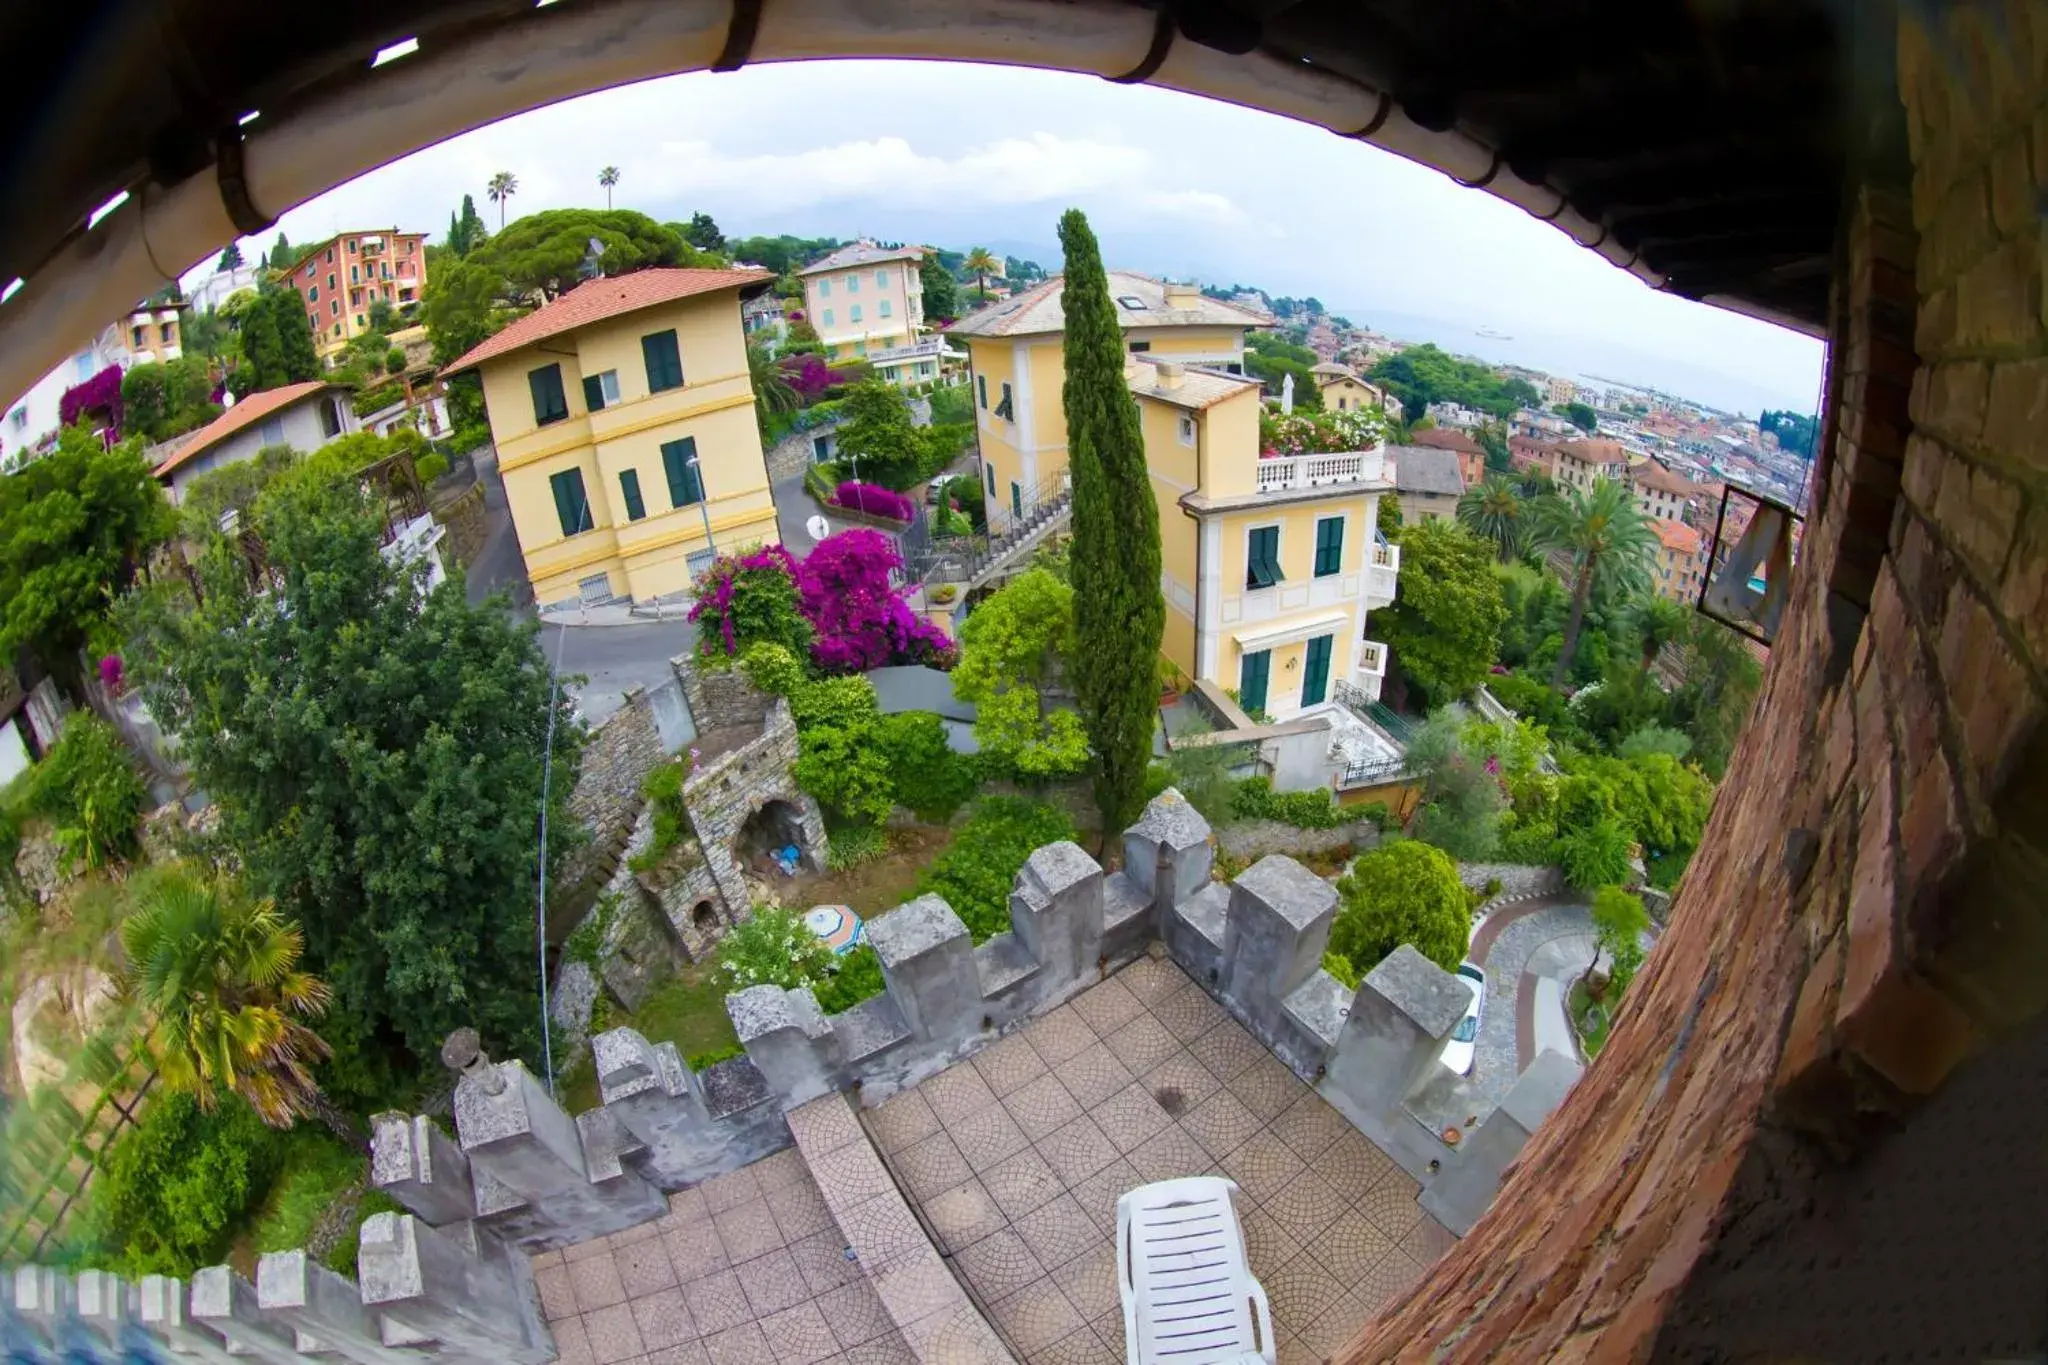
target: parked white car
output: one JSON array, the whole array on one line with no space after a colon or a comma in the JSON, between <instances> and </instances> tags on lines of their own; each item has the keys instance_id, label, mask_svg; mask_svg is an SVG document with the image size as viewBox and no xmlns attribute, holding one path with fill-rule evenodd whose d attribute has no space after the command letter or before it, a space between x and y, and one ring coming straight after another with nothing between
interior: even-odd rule
<instances>
[{"instance_id":1,"label":"parked white car","mask_svg":"<svg viewBox=\"0 0 2048 1365\"><path fill-rule=\"evenodd\" d=\"M1476 1040L1481 1021L1486 989L1486 976L1483 969L1470 962L1462 962L1456 969L1457 979L1471 991L1471 1000L1465 1013L1456 1026L1441 1055L1442 1063L1460 1075L1468 1075L1474 1062Z\"/></svg>"}]
</instances>

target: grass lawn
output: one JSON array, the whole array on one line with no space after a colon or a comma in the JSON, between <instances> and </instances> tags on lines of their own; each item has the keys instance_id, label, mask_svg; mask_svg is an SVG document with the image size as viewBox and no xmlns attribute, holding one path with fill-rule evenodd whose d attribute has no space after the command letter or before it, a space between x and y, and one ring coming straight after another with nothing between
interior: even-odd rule
<instances>
[{"instance_id":1,"label":"grass lawn","mask_svg":"<svg viewBox=\"0 0 2048 1365\"><path fill-rule=\"evenodd\" d=\"M652 1043L672 1040L687 1063L692 1057L736 1054L740 1045L724 1005L726 986L713 961L684 966L675 976L653 989L637 1011L629 1012L613 1005L601 1021L593 1019L593 1032L616 1027L634 1027ZM558 1078L558 1100L572 1115L601 1103L597 1079L588 1053Z\"/></svg>"},{"instance_id":2,"label":"grass lawn","mask_svg":"<svg viewBox=\"0 0 2048 1365\"><path fill-rule=\"evenodd\" d=\"M1588 1060L1597 1055L1607 1038L1611 1025L1611 1012L1605 1005L1591 1000L1581 982L1574 982L1569 994L1567 1006L1570 1017L1580 1036L1580 1040Z\"/></svg>"}]
</instances>

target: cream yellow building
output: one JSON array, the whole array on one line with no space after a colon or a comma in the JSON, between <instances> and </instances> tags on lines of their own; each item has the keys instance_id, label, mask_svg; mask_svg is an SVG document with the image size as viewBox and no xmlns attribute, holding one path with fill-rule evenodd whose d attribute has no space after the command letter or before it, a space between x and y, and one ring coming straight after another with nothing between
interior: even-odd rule
<instances>
[{"instance_id":1,"label":"cream yellow building","mask_svg":"<svg viewBox=\"0 0 2048 1365\"><path fill-rule=\"evenodd\" d=\"M758 430L740 316L741 297L773 279L768 271L661 268L589 281L507 327L444 369L443 376L478 370L512 517L537 601L650 599L678 594L716 552L778 541L777 524Z\"/></svg>"},{"instance_id":2,"label":"cream yellow building","mask_svg":"<svg viewBox=\"0 0 2048 1365\"><path fill-rule=\"evenodd\" d=\"M1340 682L1377 699L1386 666L1386 648L1369 638L1369 612L1394 601L1400 552L1377 535L1378 501L1390 488L1380 450L1262 459L1258 448L1259 382L1218 370L1134 359L1126 377L1139 406L1151 480L1159 512L1166 617L1162 650L1184 673L1236 691L1243 707L1283 720L1336 702Z\"/></svg>"},{"instance_id":3,"label":"cream yellow building","mask_svg":"<svg viewBox=\"0 0 2048 1365\"><path fill-rule=\"evenodd\" d=\"M1311 369L1325 409L1339 412L1375 410L1385 411L1385 395L1379 388L1363 379L1350 367L1333 362L1322 362Z\"/></svg>"},{"instance_id":4,"label":"cream yellow building","mask_svg":"<svg viewBox=\"0 0 2048 1365\"><path fill-rule=\"evenodd\" d=\"M1063 278L1055 276L959 320L946 334L965 341L970 358L979 444L990 520L996 530L1062 484L1068 462L1063 407ZM1242 305L1208 298L1195 286L1170 283L1123 271L1110 271L1107 280L1130 354L1241 373L1246 330L1270 324L1271 318Z\"/></svg>"},{"instance_id":5,"label":"cream yellow building","mask_svg":"<svg viewBox=\"0 0 2048 1365\"><path fill-rule=\"evenodd\" d=\"M936 378L940 367L944 343L925 328L920 267L928 249L918 246L886 247L864 240L832 252L798 272L805 291L806 314L832 360L864 360L878 376L904 386Z\"/></svg>"}]
</instances>

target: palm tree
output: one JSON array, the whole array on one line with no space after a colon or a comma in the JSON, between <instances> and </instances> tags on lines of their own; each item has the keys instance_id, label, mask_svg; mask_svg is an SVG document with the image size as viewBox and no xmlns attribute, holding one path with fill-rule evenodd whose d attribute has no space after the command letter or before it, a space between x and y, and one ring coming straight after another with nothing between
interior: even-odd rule
<instances>
[{"instance_id":1,"label":"palm tree","mask_svg":"<svg viewBox=\"0 0 2048 1365\"><path fill-rule=\"evenodd\" d=\"M988 249L981 247L973 247L963 261L963 269L974 274L977 284L977 291L980 301L986 302L986 276L1001 270L1001 265Z\"/></svg>"},{"instance_id":2,"label":"palm tree","mask_svg":"<svg viewBox=\"0 0 2048 1365\"><path fill-rule=\"evenodd\" d=\"M1520 553L1526 527L1524 500L1512 480L1496 475L1464 493L1457 504L1457 520L1468 530L1494 544L1499 560L1504 563L1514 561Z\"/></svg>"},{"instance_id":3,"label":"palm tree","mask_svg":"<svg viewBox=\"0 0 2048 1365\"><path fill-rule=\"evenodd\" d=\"M782 366L759 345L750 344L747 349L751 385L756 399L757 415L765 433L768 417L793 412L801 403L800 396L790 382Z\"/></svg>"},{"instance_id":4,"label":"palm tree","mask_svg":"<svg viewBox=\"0 0 2048 1365\"><path fill-rule=\"evenodd\" d=\"M612 189L618 184L621 174L617 166L605 166L598 174L598 183L605 189L607 197L607 210L612 209Z\"/></svg>"},{"instance_id":5,"label":"palm tree","mask_svg":"<svg viewBox=\"0 0 2048 1365\"><path fill-rule=\"evenodd\" d=\"M1598 580L1618 586L1641 586L1645 581L1653 534L1635 503L1630 487L1620 481L1597 478L1589 491L1569 487L1537 504L1533 520L1535 546L1567 552L1574 562L1571 603L1561 651L1553 671L1552 687L1561 686L1568 672L1589 599Z\"/></svg>"},{"instance_id":6,"label":"palm tree","mask_svg":"<svg viewBox=\"0 0 2048 1365\"><path fill-rule=\"evenodd\" d=\"M193 1093L203 1108L213 1108L223 1090L241 1095L267 1124L286 1128L299 1118L316 1115L345 1138L360 1143L350 1124L320 1094L309 1067L329 1055L329 1047L298 1018L318 1017L332 997L328 985L298 967L303 941L299 929L279 914L272 900L251 900L233 883L205 881L181 872L170 872L144 892L140 908L122 926L122 940L130 964L128 986L150 1017L149 1042L166 1085Z\"/></svg>"},{"instance_id":7,"label":"palm tree","mask_svg":"<svg viewBox=\"0 0 2048 1365\"><path fill-rule=\"evenodd\" d=\"M501 171L494 174L487 183L487 198L499 205L501 217L501 232L505 223L506 206L510 198L517 192L518 184L515 176L509 172Z\"/></svg>"},{"instance_id":8,"label":"palm tree","mask_svg":"<svg viewBox=\"0 0 2048 1365\"><path fill-rule=\"evenodd\" d=\"M1665 646L1684 638L1691 614L1679 603L1658 595L1650 595L1638 602L1632 613L1633 623L1640 642L1642 669L1648 672Z\"/></svg>"}]
</instances>

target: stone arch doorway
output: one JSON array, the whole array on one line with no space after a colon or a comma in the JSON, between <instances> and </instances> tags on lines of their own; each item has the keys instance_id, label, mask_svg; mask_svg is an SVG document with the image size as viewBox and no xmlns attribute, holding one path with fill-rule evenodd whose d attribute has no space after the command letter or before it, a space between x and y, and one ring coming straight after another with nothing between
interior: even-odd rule
<instances>
[{"instance_id":1,"label":"stone arch doorway","mask_svg":"<svg viewBox=\"0 0 2048 1365\"><path fill-rule=\"evenodd\" d=\"M690 912L690 922L693 929L705 935L715 934L720 924L718 913L711 900L704 899L698 901Z\"/></svg>"},{"instance_id":2,"label":"stone arch doorway","mask_svg":"<svg viewBox=\"0 0 2048 1365\"><path fill-rule=\"evenodd\" d=\"M814 868L815 861L810 852L802 812L790 801L777 797L763 802L742 824L734 841L733 854L742 867L759 875L775 872L775 858L778 851L795 848L800 868Z\"/></svg>"}]
</instances>

